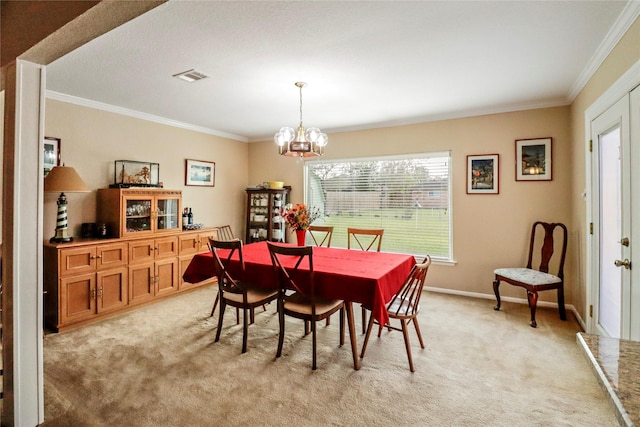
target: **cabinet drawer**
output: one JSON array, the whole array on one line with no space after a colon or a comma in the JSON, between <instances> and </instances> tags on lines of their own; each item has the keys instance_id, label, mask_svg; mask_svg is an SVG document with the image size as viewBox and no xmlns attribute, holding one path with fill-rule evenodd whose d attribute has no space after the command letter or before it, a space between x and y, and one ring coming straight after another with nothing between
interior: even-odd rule
<instances>
[{"instance_id":1,"label":"cabinet drawer","mask_svg":"<svg viewBox=\"0 0 640 427\"><path fill-rule=\"evenodd\" d=\"M184 234L179 237L179 252L181 256L183 255L194 254L198 253L200 248L199 235L198 233L190 233L188 234Z\"/></svg>"},{"instance_id":2,"label":"cabinet drawer","mask_svg":"<svg viewBox=\"0 0 640 427\"><path fill-rule=\"evenodd\" d=\"M211 230L207 232L203 232L199 234L200 247L198 251L198 253L204 252L208 252L209 250L208 246L209 238L216 239L217 239L217 231L215 230Z\"/></svg>"},{"instance_id":3,"label":"cabinet drawer","mask_svg":"<svg viewBox=\"0 0 640 427\"><path fill-rule=\"evenodd\" d=\"M125 266L128 261L128 245L125 243L113 243L115 244L102 245L96 246L97 264L97 269L102 270L124 266Z\"/></svg>"},{"instance_id":4,"label":"cabinet drawer","mask_svg":"<svg viewBox=\"0 0 640 427\"><path fill-rule=\"evenodd\" d=\"M152 238L148 240L139 240L130 242L128 247L129 251L129 263L136 263L149 262L154 260L155 254L155 242Z\"/></svg>"},{"instance_id":5,"label":"cabinet drawer","mask_svg":"<svg viewBox=\"0 0 640 427\"><path fill-rule=\"evenodd\" d=\"M60 276L63 277L71 275L87 273L96 271L96 249L95 245L90 247L72 248L60 250L59 265Z\"/></svg>"},{"instance_id":6,"label":"cabinet drawer","mask_svg":"<svg viewBox=\"0 0 640 427\"><path fill-rule=\"evenodd\" d=\"M174 236L170 237L155 239L155 259L161 258L170 257L177 257L179 253L178 246L178 237Z\"/></svg>"}]
</instances>

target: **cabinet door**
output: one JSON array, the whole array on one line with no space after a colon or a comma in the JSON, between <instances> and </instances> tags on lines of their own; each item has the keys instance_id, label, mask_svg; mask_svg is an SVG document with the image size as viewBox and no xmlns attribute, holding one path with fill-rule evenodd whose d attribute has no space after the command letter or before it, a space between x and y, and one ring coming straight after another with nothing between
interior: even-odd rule
<instances>
[{"instance_id":1,"label":"cabinet door","mask_svg":"<svg viewBox=\"0 0 640 427\"><path fill-rule=\"evenodd\" d=\"M264 191L257 192L255 191L248 191L247 222L246 236L245 243L267 240L270 220L271 216L270 197L268 192Z\"/></svg>"},{"instance_id":2,"label":"cabinet door","mask_svg":"<svg viewBox=\"0 0 640 427\"><path fill-rule=\"evenodd\" d=\"M60 264L59 269L61 277L91 272L95 272L96 268L96 250L95 246L90 246L86 247L61 249L59 253L59 260Z\"/></svg>"},{"instance_id":3,"label":"cabinet door","mask_svg":"<svg viewBox=\"0 0 640 427\"><path fill-rule=\"evenodd\" d=\"M112 244L99 245L96 247L97 271L109 269L116 267L125 266L128 260L128 243L114 243Z\"/></svg>"},{"instance_id":4,"label":"cabinet door","mask_svg":"<svg viewBox=\"0 0 640 427\"><path fill-rule=\"evenodd\" d=\"M129 264L142 263L146 263L153 262L155 255L155 239L144 239L133 241L128 243L129 257Z\"/></svg>"},{"instance_id":5,"label":"cabinet door","mask_svg":"<svg viewBox=\"0 0 640 427\"><path fill-rule=\"evenodd\" d=\"M178 290L179 283L178 276L178 260L175 258L168 258L155 262L155 278L154 282L156 295L162 295L174 292Z\"/></svg>"},{"instance_id":6,"label":"cabinet door","mask_svg":"<svg viewBox=\"0 0 640 427\"><path fill-rule=\"evenodd\" d=\"M181 222L181 215L180 196L158 196L155 202L156 215L155 228L156 232L170 231L174 231L178 230L182 227Z\"/></svg>"},{"instance_id":7,"label":"cabinet door","mask_svg":"<svg viewBox=\"0 0 640 427\"><path fill-rule=\"evenodd\" d=\"M270 198L271 208L271 217L269 235L269 240L277 242L285 242L285 221L281 214L281 210L286 204L286 191L272 193Z\"/></svg>"},{"instance_id":8,"label":"cabinet door","mask_svg":"<svg viewBox=\"0 0 640 427\"><path fill-rule=\"evenodd\" d=\"M92 317L96 314L96 307L95 303L96 299L96 273L88 273L84 274L60 279L60 289L59 293L60 297L60 312L59 321L60 325L86 319Z\"/></svg>"},{"instance_id":9,"label":"cabinet door","mask_svg":"<svg viewBox=\"0 0 640 427\"><path fill-rule=\"evenodd\" d=\"M138 264L129 266L129 304L131 305L141 303L152 299L155 294L155 288L154 284L155 280L155 274L154 263Z\"/></svg>"},{"instance_id":10,"label":"cabinet door","mask_svg":"<svg viewBox=\"0 0 640 427\"><path fill-rule=\"evenodd\" d=\"M96 276L97 280L97 313L104 313L120 309L128 304L128 270L126 266L114 269L98 272Z\"/></svg>"},{"instance_id":11,"label":"cabinet door","mask_svg":"<svg viewBox=\"0 0 640 427\"><path fill-rule=\"evenodd\" d=\"M122 217L121 232L122 236L129 236L151 234L154 228L152 207L154 208L153 204L155 200L152 195L123 195L123 206L124 212L121 213Z\"/></svg>"}]
</instances>

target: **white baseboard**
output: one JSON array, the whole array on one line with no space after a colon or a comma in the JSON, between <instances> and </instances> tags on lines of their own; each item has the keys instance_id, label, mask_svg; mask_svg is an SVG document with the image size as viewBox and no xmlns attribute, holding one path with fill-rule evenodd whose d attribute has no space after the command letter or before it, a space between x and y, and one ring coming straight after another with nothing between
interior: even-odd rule
<instances>
[{"instance_id":1,"label":"white baseboard","mask_svg":"<svg viewBox=\"0 0 640 427\"><path fill-rule=\"evenodd\" d=\"M467 297L484 299L495 300L495 295L492 294L479 293L464 291L424 286L424 290L432 292L463 296ZM584 321L572 304L565 304L565 310L571 310L584 332L586 329ZM501 300L514 303L524 304L528 304L527 300L523 298L501 296ZM558 308L558 304L556 303L538 300L538 306L547 307Z\"/></svg>"}]
</instances>

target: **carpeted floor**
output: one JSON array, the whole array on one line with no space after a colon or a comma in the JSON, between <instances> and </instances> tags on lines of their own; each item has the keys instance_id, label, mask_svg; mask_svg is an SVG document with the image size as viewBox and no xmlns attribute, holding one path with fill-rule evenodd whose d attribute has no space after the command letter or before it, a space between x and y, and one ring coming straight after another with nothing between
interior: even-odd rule
<instances>
[{"instance_id":1,"label":"carpeted floor","mask_svg":"<svg viewBox=\"0 0 640 427\"><path fill-rule=\"evenodd\" d=\"M275 360L278 324L274 303L256 314L256 323L249 328L249 351L241 355L242 327L235 324L235 311L227 310L220 342L214 343L217 315L207 317L217 289L208 287L65 333L47 335L44 340L45 372L45 426L233 426L237 425L378 426L617 426L616 418L576 342L575 335L580 329L575 319L560 321L556 310L539 308L537 330L528 326L528 307L506 302L499 313L492 309L495 302L428 292L423 296L420 323L427 348L421 351L413 330L411 336L416 373L410 373L401 332L384 330L381 338L372 337L360 371L354 371L349 345L338 348L338 319L319 327L318 371L311 371L311 336L303 337L303 322L288 319L283 356ZM359 348L364 336L358 333Z\"/></svg>"}]
</instances>

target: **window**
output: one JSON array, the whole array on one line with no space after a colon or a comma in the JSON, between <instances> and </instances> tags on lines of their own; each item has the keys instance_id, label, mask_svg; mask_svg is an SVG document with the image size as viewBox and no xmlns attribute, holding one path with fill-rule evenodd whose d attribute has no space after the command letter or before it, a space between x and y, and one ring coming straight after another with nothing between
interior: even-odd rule
<instances>
[{"instance_id":1,"label":"window","mask_svg":"<svg viewBox=\"0 0 640 427\"><path fill-rule=\"evenodd\" d=\"M305 163L305 203L320 209L324 215L313 223L334 226L332 247L347 247L347 227L385 229L381 245L383 251L414 254L418 257L428 254L435 259L452 260L449 164L451 154L439 152L405 156L388 156L362 159L309 161Z\"/></svg>"}]
</instances>

